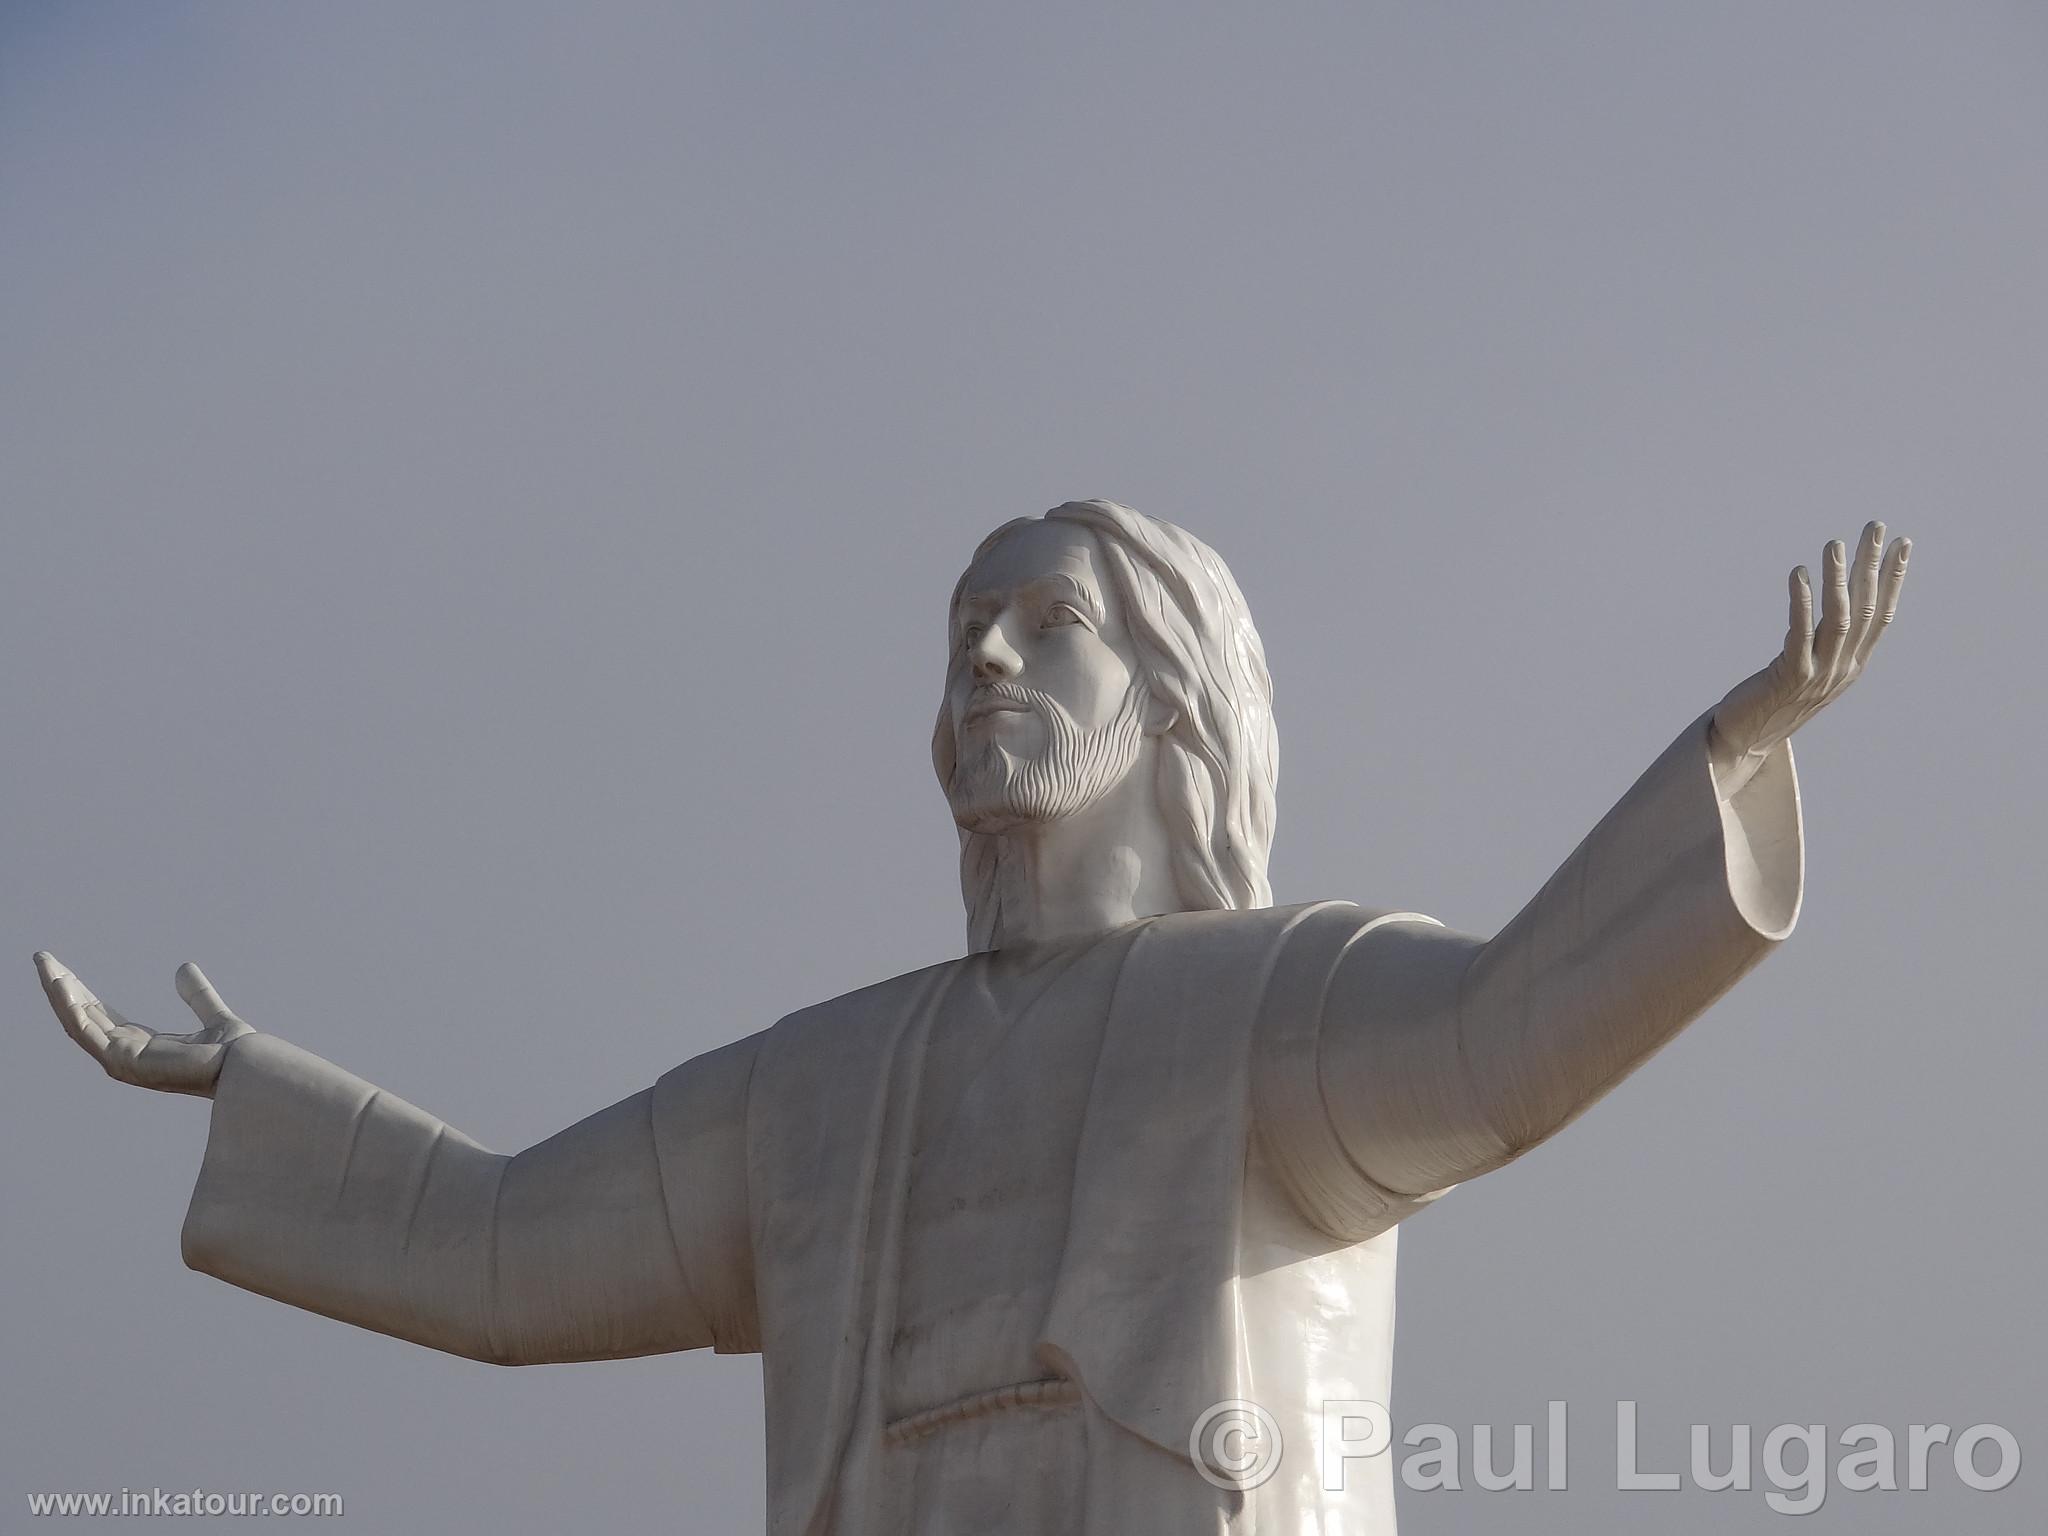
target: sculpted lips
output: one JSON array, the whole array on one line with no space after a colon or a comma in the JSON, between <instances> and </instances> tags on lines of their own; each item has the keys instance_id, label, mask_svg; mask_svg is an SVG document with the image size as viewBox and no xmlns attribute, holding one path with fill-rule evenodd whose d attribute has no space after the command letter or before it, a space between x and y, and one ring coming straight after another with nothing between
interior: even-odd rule
<instances>
[{"instance_id":1,"label":"sculpted lips","mask_svg":"<svg viewBox=\"0 0 2048 1536\"><path fill-rule=\"evenodd\" d=\"M976 695L963 716L963 725L971 725L1000 714L1029 712L1030 705L1022 699L1010 695L987 692Z\"/></svg>"}]
</instances>

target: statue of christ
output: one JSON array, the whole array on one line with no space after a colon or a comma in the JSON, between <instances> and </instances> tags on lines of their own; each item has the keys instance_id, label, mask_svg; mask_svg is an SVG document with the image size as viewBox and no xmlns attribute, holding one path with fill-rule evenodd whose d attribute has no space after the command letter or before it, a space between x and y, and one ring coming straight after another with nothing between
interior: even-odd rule
<instances>
[{"instance_id":1,"label":"statue of christ","mask_svg":"<svg viewBox=\"0 0 2048 1536\"><path fill-rule=\"evenodd\" d=\"M236 1017L194 966L177 979L202 1028L177 1036L127 1022L47 953L36 962L64 1029L118 1081L212 1098L210 1138L182 1237L187 1264L254 1292L445 1351L503 1365L615 1358L704 1347L762 1355L773 1536L1178 1536L1279 1531L1378 1536L1395 1528L1387 1455L1326 1475L1318 1441L1325 1401L1388 1401L1398 1224L1456 1185L1500 1167L1570 1123L1789 935L1801 901L1802 835L1790 735L1857 678L1895 609L1910 547L1875 525L1824 552L1818 622L1806 571L1792 573L1788 631L1776 656L1685 729L1499 935L1468 937L1418 913L1323 900L1275 907L1266 872L1275 819L1276 737L1264 651L1236 583L1216 553L1180 528L1109 501L1082 501L1000 527L979 545L953 593L933 760L959 832L967 954L819 1004L674 1069L649 1088L514 1156L495 1155L432 1116ZM1254 1477L1206 1426L1227 1403L1255 1404L1275 1449Z\"/></svg>"}]
</instances>

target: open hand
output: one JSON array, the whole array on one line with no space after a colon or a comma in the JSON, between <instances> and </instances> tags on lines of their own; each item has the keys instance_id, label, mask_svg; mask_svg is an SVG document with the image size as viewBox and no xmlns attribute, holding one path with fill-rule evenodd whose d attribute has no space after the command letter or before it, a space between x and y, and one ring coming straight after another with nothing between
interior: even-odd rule
<instances>
[{"instance_id":1,"label":"open hand","mask_svg":"<svg viewBox=\"0 0 2048 1536\"><path fill-rule=\"evenodd\" d=\"M1790 577L1790 619L1784 647L1774 661L1733 688L1715 709L1710 735L1710 756L1720 794L1730 796L1749 780L1773 750L1854 682L1895 613L1911 546L1910 539L1898 538L1885 549L1885 525L1874 520L1862 530L1852 570L1841 541L1831 541L1824 550L1822 611L1818 627L1814 624L1812 591L1805 567L1795 568Z\"/></svg>"},{"instance_id":2,"label":"open hand","mask_svg":"<svg viewBox=\"0 0 2048 1536\"><path fill-rule=\"evenodd\" d=\"M183 964L176 973L176 989L203 1026L189 1035L160 1032L130 1022L103 1003L49 952L38 952L34 959L45 991L65 1031L115 1079L159 1091L212 1096L229 1042L255 1031L226 1006L196 965Z\"/></svg>"}]
</instances>

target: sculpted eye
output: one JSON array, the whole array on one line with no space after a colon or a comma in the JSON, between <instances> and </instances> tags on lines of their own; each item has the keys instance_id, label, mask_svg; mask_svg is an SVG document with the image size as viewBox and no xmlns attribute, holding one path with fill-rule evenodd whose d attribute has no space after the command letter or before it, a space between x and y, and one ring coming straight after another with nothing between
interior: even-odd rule
<instances>
[{"instance_id":1,"label":"sculpted eye","mask_svg":"<svg viewBox=\"0 0 2048 1536\"><path fill-rule=\"evenodd\" d=\"M966 646L970 646L977 642L986 629L986 625L976 622L963 625L960 633L961 643Z\"/></svg>"},{"instance_id":2,"label":"sculpted eye","mask_svg":"<svg viewBox=\"0 0 2048 1536\"><path fill-rule=\"evenodd\" d=\"M1084 622L1078 611L1066 604L1060 603L1052 606L1048 611L1040 627L1053 627L1072 624L1080 624Z\"/></svg>"}]
</instances>

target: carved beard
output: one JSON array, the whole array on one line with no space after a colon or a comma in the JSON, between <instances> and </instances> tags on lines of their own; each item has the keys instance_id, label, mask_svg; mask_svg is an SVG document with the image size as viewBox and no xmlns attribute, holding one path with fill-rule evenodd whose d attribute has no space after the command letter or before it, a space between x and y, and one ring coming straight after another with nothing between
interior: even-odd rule
<instances>
[{"instance_id":1,"label":"carved beard","mask_svg":"<svg viewBox=\"0 0 2048 1536\"><path fill-rule=\"evenodd\" d=\"M1098 730L1084 731L1058 702L1039 691L1012 684L993 684L989 692L1026 705L1046 723L1046 746L1034 756L1020 756L991 734L961 732L957 740L957 758L946 792L956 823L971 834L996 835L1029 823L1047 824L1092 806L1118 785L1140 758L1144 688L1134 682L1112 722Z\"/></svg>"}]
</instances>

